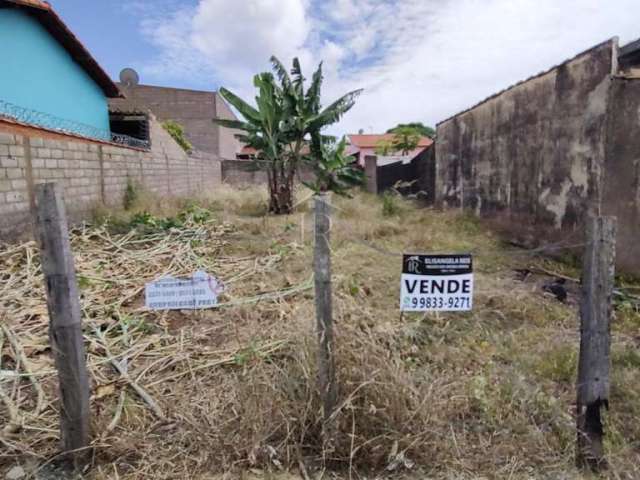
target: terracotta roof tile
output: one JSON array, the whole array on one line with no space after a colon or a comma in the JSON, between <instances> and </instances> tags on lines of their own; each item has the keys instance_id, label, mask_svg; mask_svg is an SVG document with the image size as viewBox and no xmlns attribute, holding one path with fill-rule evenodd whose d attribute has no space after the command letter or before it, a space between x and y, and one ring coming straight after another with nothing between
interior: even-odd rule
<instances>
[{"instance_id":1,"label":"terracotta roof tile","mask_svg":"<svg viewBox=\"0 0 640 480\"><path fill-rule=\"evenodd\" d=\"M50 4L44 1L40 0L6 0L6 2L11 3L28 6L32 7L39 8L46 10L51 10L52 8Z\"/></svg>"}]
</instances>

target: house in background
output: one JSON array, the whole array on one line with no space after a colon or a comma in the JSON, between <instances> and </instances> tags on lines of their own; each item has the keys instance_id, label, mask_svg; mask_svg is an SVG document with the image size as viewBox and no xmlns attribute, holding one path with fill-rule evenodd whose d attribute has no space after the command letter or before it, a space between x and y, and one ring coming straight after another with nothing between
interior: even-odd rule
<instances>
[{"instance_id":1,"label":"house in background","mask_svg":"<svg viewBox=\"0 0 640 480\"><path fill-rule=\"evenodd\" d=\"M414 194L430 202L434 194L433 189L429 187L434 174L434 141L428 137L421 137L417 147L406 155L377 155L376 150L381 142L391 142L394 138L395 134L352 134L347 136L349 144L347 153L355 158L355 162L364 169L366 177L366 190L372 193L381 193L392 188L403 195Z\"/></svg>"},{"instance_id":2,"label":"house in background","mask_svg":"<svg viewBox=\"0 0 640 480\"><path fill-rule=\"evenodd\" d=\"M245 145L236 155L236 159L241 160L255 160L259 158L259 152L255 148Z\"/></svg>"},{"instance_id":3,"label":"house in background","mask_svg":"<svg viewBox=\"0 0 640 480\"><path fill-rule=\"evenodd\" d=\"M349 145L347 149L347 154L355 157L358 165L365 167L365 156L378 156L378 164L388 164L398 162L408 163L434 144L433 140L427 137L421 137L416 149L406 155L381 156L376 154L376 149L380 142L388 142L394 139L394 134L348 134L347 138Z\"/></svg>"},{"instance_id":4,"label":"house in background","mask_svg":"<svg viewBox=\"0 0 640 480\"><path fill-rule=\"evenodd\" d=\"M2 62L0 78L0 116L26 124L86 137L111 141L111 133L108 108L108 99L122 96L119 89L55 12L50 4L39 0L0 0L0 44L2 48Z\"/></svg>"},{"instance_id":5,"label":"house in background","mask_svg":"<svg viewBox=\"0 0 640 480\"><path fill-rule=\"evenodd\" d=\"M193 146L196 153L212 154L222 159L235 159L237 154L242 151L242 143L234 136L239 132L217 125L212 120L217 118L237 120L236 116L221 96L216 92L173 88L138 84L136 75L136 80L126 85L122 83L117 84L126 95L126 100L115 99L110 102L113 113L124 111L133 112L139 115L146 111L151 111L160 122L172 120L184 127L186 137Z\"/></svg>"}]
</instances>

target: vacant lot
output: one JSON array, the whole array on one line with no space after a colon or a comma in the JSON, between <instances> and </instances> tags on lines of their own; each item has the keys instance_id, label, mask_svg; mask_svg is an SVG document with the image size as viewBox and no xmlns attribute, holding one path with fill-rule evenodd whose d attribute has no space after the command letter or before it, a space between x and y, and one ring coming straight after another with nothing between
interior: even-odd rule
<instances>
[{"instance_id":1,"label":"vacant lot","mask_svg":"<svg viewBox=\"0 0 640 480\"><path fill-rule=\"evenodd\" d=\"M358 194L354 200L337 199L333 228L334 304L340 401L336 446L330 451L321 451L319 399L315 386L315 349L312 277L312 219L308 197L301 193L296 215L265 217L263 191L222 188L207 198L170 206L154 199L141 200L129 213L101 214L94 224L73 231L72 240L81 291L92 388L94 466L87 479L149 479L230 478L286 478L284 472L312 478L331 471L345 477L482 478L582 478L573 468L575 436L574 407L578 330L576 286L569 283L569 297L564 304L544 292L541 285L553 279L545 271L577 279L579 271L503 244L474 220L463 215L417 208L407 201ZM0 349L0 478L16 465L28 472L53 459L57 451L56 381L47 335L47 313L36 244L26 243L0 247ZM611 412L605 417L611 478L640 479L640 317L630 302L620 301L613 326ZM473 252L477 274L474 312L459 314L398 314L401 252ZM201 269L219 277L226 286L219 309L196 312L151 312L144 310L143 284L164 274L185 275ZM115 362L128 373L117 374Z\"/></svg>"}]
</instances>

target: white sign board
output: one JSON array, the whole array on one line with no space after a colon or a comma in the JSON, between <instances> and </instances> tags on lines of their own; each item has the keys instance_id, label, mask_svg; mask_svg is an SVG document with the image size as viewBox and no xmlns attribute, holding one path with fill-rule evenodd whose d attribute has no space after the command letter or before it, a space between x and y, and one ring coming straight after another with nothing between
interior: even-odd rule
<instances>
[{"instance_id":1,"label":"white sign board","mask_svg":"<svg viewBox=\"0 0 640 480\"><path fill-rule=\"evenodd\" d=\"M471 255L455 255L404 255L401 282L401 295L400 310L405 311L466 311L472 309L473 293L473 282L472 259Z\"/></svg>"},{"instance_id":2,"label":"white sign board","mask_svg":"<svg viewBox=\"0 0 640 480\"><path fill-rule=\"evenodd\" d=\"M211 308L217 305L219 294L222 290L222 285L212 276L201 270L193 274L191 278L184 278L165 277L150 283L146 284L145 292L146 306L153 310L179 310Z\"/></svg>"}]
</instances>

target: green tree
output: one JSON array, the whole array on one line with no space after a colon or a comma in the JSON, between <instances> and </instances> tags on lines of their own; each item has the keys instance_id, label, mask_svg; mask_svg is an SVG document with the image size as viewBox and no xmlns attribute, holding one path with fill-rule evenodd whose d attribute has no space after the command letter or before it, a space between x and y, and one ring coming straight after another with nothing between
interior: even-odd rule
<instances>
[{"instance_id":1,"label":"green tree","mask_svg":"<svg viewBox=\"0 0 640 480\"><path fill-rule=\"evenodd\" d=\"M245 132L237 137L248 145L260 151L267 168L269 182L270 200L269 210L273 213L290 213L293 208L294 181L297 170L306 156L313 163L323 161L323 144L327 139L322 134L322 130L339 120L354 104L361 90L349 92L324 109L321 104L321 90L323 79L322 62L313 75L309 87L305 90L305 81L298 58L293 59L293 66L290 73L276 57L271 57L272 68L279 79L279 85L271 73L261 73L254 78L254 84L258 89L256 100L257 108L253 107L225 88L220 88L220 95L238 110L245 121L216 119L214 121L224 126ZM309 145L310 154L305 153Z\"/></svg>"},{"instance_id":2,"label":"green tree","mask_svg":"<svg viewBox=\"0 0 640 480\"><path fill-rule=\"evenodd\" d=\"M383 139L376 142L375 151L376 155L386 156L394 152L394 146L392 141Z\"/></svg>"},{"instance_id":3,"label":"green tree","mask_svg":"<svg viewBox=\"0 0 640 480\"><path fill-rule=\"evenodd\" d=\"M393 133L393 138L391 141L391 147L393 151L400 152L404 155L406 155L417 148L421 138L420 132L414 127L405 126L403 127L397 127Z\"/></svg>"},{"instance_id":4,"label":"green tree","mask_svg":"<svg viewBox=\"0 0 640 480\"><path fill-rule=\"evenodd\" d=\"M321 142L321 158L315 158L311 163L311 167L314 173L314 181L304 184L316 193L333 192L339 195L348 196L348 190L352 187L363 183L364 179L364 172L354 165L352 158L346 155L345 151L347 143L344 136L339 143L328 141Z\"/></svg>"},{"instance_id":5,"label":"green tree","mask_svg":"<svg viewBox=\"0 0 640 480\"><path fill-rule=\"evenodd\" d=\"M263 72L255 76L253 82L258 92L255 98L257 107L252 106L230 91L223 87L219 91L222 97L238 111L244 120L235 120L215 119L214 122L226 127L243 131L237 137L245 144L256 149L261 157L256 161L267 170L270 196L269 211L275 213L289 213L291 206L291 187L295 171L295 166L285 151L288 136L285 131L285 123L286 119L282 92L271 73Z\"/></svg>"},{"instance_id":6,"label":"green tree","mask_svg":"<svg viewBox=\"0 0 640 480\"><path fill-rule=\"evenodd\" d=\"M434 128L425 125L421 122L412 122L404 124L402 123L393 128L388 130L387 133L396 133L396 130L405 127L410 127L416 129L421 136L425 136L430 138L435 139L436 135L436 132Z\"/></svg>"}]
</instances>

